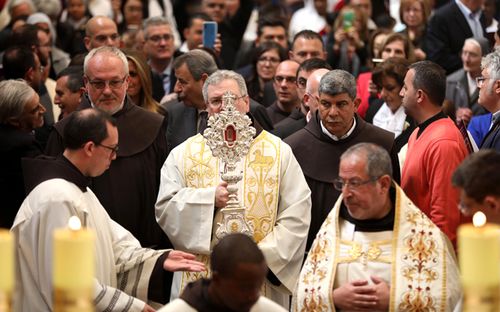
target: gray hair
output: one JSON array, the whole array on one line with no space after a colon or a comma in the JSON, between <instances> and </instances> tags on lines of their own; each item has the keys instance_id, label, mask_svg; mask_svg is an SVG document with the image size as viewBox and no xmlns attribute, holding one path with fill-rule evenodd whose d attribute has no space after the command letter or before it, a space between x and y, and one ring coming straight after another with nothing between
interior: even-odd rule
<instances>
[{"instance_id":1,"label":"gray hair","mask_svg":"<svg viewBox=\"0 0 500 312\"><path fill-rule=\"evenodd\" d=\"M5 80L0 82L0 124L7 124L11 118L17 118L21 116L24 110L26 103L30 101L35 94L35 92L24 80L20 79L12 80Z\"/></svg>"},{"instance_id":2,"label":"gray hair","mask_svg":"<svg viewBox=\"0 0 500 312\"><path fill-rule=\"evenodd\" d=\"M12 1L11 1L8 7L9 14L11 15L13 8L19 5L26 3L29 5L32 10L32 12L36 12L37 10L34 4L31 0L14 0Z\"/></svg>"},{"instance_id":3,"label":"gray hair","mask_svg":"<svg viewBox=\"0 0 500 312\"><path fill-rule=\"evenodd\" d=\"M174 59L173 69L177 69L185 63L195 81L199 81L203 74L211 75L213 73L218 70L217 65L215 61L211 55L207 52L199 49L194 49Z\"/></svg>"},{"instance_id":4,"label":"gray hair","mask_svg":"<svg viewBox=\"0 0 500 312\"><path fill-rule=\"evenodd\" d=\"M102 47L95 48L90 51L85 57L84 62L84 73L87 77L88 73L88 64L92 58L100 54L110 54L115 57L119 58L122 61L125 73L128 75L129 71L129 68L127 59L124 53L119 49L115 47L106 46L102 46Z\"/></svg>"},{"instance_id":5,"label":"gray hair","mask_svg":"<svg viewBox=\"0 0 500 312\"><path fill-rule=\"evenodd\" d=\"M371 143L359 143L353 146L352 146L345 151L341 156L341 161L351 156L355 155L366 159L366 173L371 179L375 179L380 177L384 175L388 175L392 178L392 163L389 154L385 149L378 145Z\"/></svg>"},{"instance_id":6,"label":"gray hair","mask_svg":"<svg viewBox=\"0 0 500 312\"><path fill-rule=\"evenodd\" d=\"M356 98L356 81L353 75L346 71L337 69L330 71L324 75L321 79L319 89L318 91L320 95L324 93L331 96L335 96L340 94L347 93L349 97L353 100Z\"/></svg>"},{"instance_id":7,"label":"gray hair","mask_svg":"<svg viewBox=\"0 0 500 312\"><path fill-rule=\"evenodd\" d=\"M143 25L142 27L144 34L144 38L148 40L148 28L152 26L161 26L165 25L169 27L172 32L172 28L170 24L168 19L162 16L155 16L147 19L143 21Z\"/></svg>"},{"instance_id":8,"label":"gray hair","mask_svg":"<svg viewBox=\"0 0 500 312\"><path fill-rule=\"evenodd\" d=\"M490 79L490 87L496 80L500 80L500 49L498 48L494 50L494 51L482 58L481 67L488 70L491 78Z\"/></svg>"},{"instance_id":9,"label":"gray hair","mask_svg":"<svg viewBox=\"0 0 500 312\"><path fill-rule=\"evenodd\" d=\"M212 85L216 85L225 80L233 80L237 82L241 95L242 96L247 96L247 89L245 81L241 75L233 71L229 70L217 70L212 74L208 77L203 86L202 90L204 101L208 103L208 86Z\"/></svg>"},{"instance_id":10,"label":"gray hair","mask_svg":"<svg viewBox=\"0 0 500 312\"><path fill-rule=\"evenodd\" d=\"M60 1L58 0L34 0L36 8L37 6L38 11L43 13L50 17L52 20L57 21L58 18L62 10L62 6Z\"/></svg>"}]
</instances>

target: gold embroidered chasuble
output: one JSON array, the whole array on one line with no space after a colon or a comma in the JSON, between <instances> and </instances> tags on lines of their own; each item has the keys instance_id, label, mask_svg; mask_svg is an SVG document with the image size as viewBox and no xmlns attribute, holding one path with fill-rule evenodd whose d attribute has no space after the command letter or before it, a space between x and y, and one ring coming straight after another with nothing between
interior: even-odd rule
<instances>
[{"instance_id":1,"label":"gold embroidered chasuble","mask_svg":"<svg viewBox=\"0 0 500 312\"><path fill-rule=\"evenodd\" d=\"M346 240L346 233L351 233L354 225L340 218L339 213L342 197L340 197L319 231L301 271L298 284L293 301L293 310L303 312L335 311L332 293L337 286L358 279L369 279L369 275L376 275L387 281L390 287L390 296L389 311L437 311L460 311L462 292L459 280L459 274L454 251L446 236L408 199L400 187L396 186L395 218L393 231L387 231L371 233L358 233ZM351 275L347 274L347 265L351 265Z\"/></svg>"},{"instance_id":2,"label":"gold embroidered chasuble","mask_svg":"<svg viewBox=\"0 0 500 312\"><path fill-rule=\"evenodd\" d=\"M238 184L239 190L238 197L246 209L246 219L254 229L254 238L263 252L269 267L282 283L280 287L273 286L267 281L264 286L262 294L283 305L288 307L288 297L292 292L300 271L310 219L310 191L300 168L289 147L278 138L263 130L254 140L246 157L241 161L237 170L241 170L244 178ZM157 220L169 237L176 248L196 253L198 259L209 265L209 252L216 242L215 235L218 222L222 221L220 210L214 208L215 187L221 182L220 175L223 166L218 159L213 157L210 149L201 135L195 135L171 152L162 170L162 180L156 210ZM189 282L209 276L209 272L203 273L184 273L175 274L172 290L172 298L176 297Z\"/></svg>"}]
</instances>

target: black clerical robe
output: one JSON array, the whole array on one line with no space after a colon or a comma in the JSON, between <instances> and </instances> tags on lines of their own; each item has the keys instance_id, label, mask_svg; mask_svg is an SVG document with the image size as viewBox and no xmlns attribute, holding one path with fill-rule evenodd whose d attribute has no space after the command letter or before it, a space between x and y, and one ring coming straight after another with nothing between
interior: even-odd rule
<instances>
[{"instance_id":1,"label":"black clerical robe","mask_svg":"<svg viewBox=\"0 0 500 312\"><path fill-rule=\"evenodd\" d=\"M334 205L341 192L333 188L333 180L338 177L340 157L344 151L355 144L365 142L379 144L391 154L393 169L393 177L399 184L400 176L400 172L398 158L396 153L393 149L394 134L367 123L361 118L355 115L356 121L356 126L353 132L347 138L336 141L333 140L322 132L319 115L317 112L307 125L302 129L291 135L285 140L291 147L294 154L302 169L311 191L312 204L311 221L306 248L306 251L308 251L318 231Z\"/></svg>"},{"instance_id":2,"label":"black clerical robe","mask_svg":"<svg viewBox=\"0 0 500 312\"><path fill-rule=\"evenodd\" d=\"M0 217L0 228L10 228L21 204L26 196L21 165L21 159L24 157L34 157L43 153L40 145L36 140L33 132L29 132L18 129L10 125L0 124L0 196L1 200Z\"/></svg>"},{"instance_id":3,"label":"black clerical robe","mask_svg":"<svg viewBox=\"0 0 500 312\"><path fill-rule=\"evenodd\" d=\"M123 108L112 116L116 119L119 136L119 148L116 159L112 162L109 169L102 175L92 179L91 188L112 219L131 232L140 242L143 247L160 248L170 248L171 244L156 221L154 209L159 188L160 178L160 170L168 154L165 134L166 128L166 122L161 115L147 111L133 104L130 99L126 98ZM67 119L63 119L55 125L47 145L46 154L55 156L63 152L62 140L64 127ZM89 102L82 104L82 108L90 107Z\"/></svg>"}]
</instances>

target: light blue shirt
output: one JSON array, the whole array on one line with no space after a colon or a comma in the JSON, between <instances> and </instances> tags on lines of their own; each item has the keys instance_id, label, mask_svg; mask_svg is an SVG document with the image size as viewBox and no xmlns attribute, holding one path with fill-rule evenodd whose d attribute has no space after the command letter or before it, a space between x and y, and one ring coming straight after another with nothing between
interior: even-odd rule
<instances>
[{"instance_id":1,"label":"light blue shirt","mask_svg":"<svg viewBox=\"0 0 500 312\"><path fill-rule=\"evenodd\" d=\"M473 37L480 38L484 38L484 35L482 26L480 20L481 15L482 11L480 10L475 11L477 12L473 12L459 0L455 0L455 2L460 10L464 16L473 34Z\"/></svg>"}]
</instances>

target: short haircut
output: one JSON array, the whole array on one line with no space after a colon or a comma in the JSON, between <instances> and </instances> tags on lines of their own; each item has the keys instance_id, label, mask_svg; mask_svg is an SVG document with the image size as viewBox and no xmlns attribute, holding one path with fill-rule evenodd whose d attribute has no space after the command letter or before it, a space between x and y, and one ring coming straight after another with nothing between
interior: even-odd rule
<instances>
[{"instance_id":1,"label":"short haircut","mask_svg":"<svg viewBox=\"0 0 500 312\"><path fill-rule=\"evenodd\" d=\"M15 46L25 46L31 48L39 45L38 33L39 29L36 25L28 24L24 24L12 32L11 41L10 45Z\"/></svg>"},{"instance_id":2,"label":"short haircut","mask_svg":"<svg viewBox=\"0 0 500 312\"><path fill-rule=\"evenodd\" d=\"M23 79L30 68L34 69L36 65L35 60L35 55L31 48L23 46L16 46L14 47L10 47L5 51L2 62L3 62L3 70L5 79Z\"/></svg>"},{"instance_id":3,"label":"short haircut","mask_svg":"<svg viewBox=\"0 0 500 312\"><path fill-rule=\"evenodd\" d=\"M292 42L292 49L297 39L301 38L309 40L319 40L319 42L321 42L324 50L324 44L322 38L318 33L311 30L303 30L295 34L295 35Z\"/></svg>"},{"instance_id":4,"label":"short haircut","mask_svg":"<svg viewBox=\"0 0 500 312\"><path fill-rule=\"evenodd\" d=\"M35 94L35 90L33 90L22 78L17 80L5 80L0 82L0 124L7 124L11 118L18 118L22 115L24 110L24 106L32 99Z\"/></svg>"},{"instance_id":5,"label":"short haircut","mask_svg":"<svg viewBox=\"0 0 500 312\"><path fill-rule=\"evenodd\" d=\"M388 77L394 79L401 88L404 84L404 79L409 67L410 63L409 61L403 58L397 57L391 57L386 60L378 66L373 70L372 79L375 84L379 87L382 87L383 79Z\"/></svg>"},{"instance_id":6,"label":"short haircut","mask_svg":"<svg viewBox=\"0 0 500 312\"><path fill-rule=\"evenodd\" d=\"M10 16L14 8L15 7L17 6L25 3L29 5L32 10L32 12L36 12L37 11L34 4L31 0L14 0L10 2L8 8L8 9Z\"/></svg>"},{"instance_id":7,"label":"short haircut","mask_svg":"<svg viewBox=\"0 0 500 312\"><path fill-rule=\"evenodd\" d=\"M109 54L120 59L122 61L124 68L124 72L128 75L129 71L128 62L126 57L124 53L119 49L115 47L107 46L102 46L91 50L85 57L84 62L84 67L83 65L85 75L88 75L88 64L92 58L98 55L103 54Z\"/></svg>"},{"instance_id":8,"label":"short haircut","mask_svg":"<svg viewBox=\"0 0 500 312\"><path fill-rule=\"evenodd\" d=\"M204 13L199 12L189 16L186 28L188 28L192 27L195 19L200 19L204 21L212 21L212 19L208 15Z\"/></svg>"},{"instance_id":9,"label":"short haircut","mask_svg":"<svg viewBox=\"0 0 500 312\"><path fill-rule=\"evenodd\" d=\"M500 152L493 150L481 150L468 156L456 169L452 176L452 184L457 187L462 188L467 196L472 198L478 202L482 202L486 196L492 195L495 196L500 196L500 167Z\"/></svg>"},{"instance_id":10,"label":"short haircut","mask_svg":"<svg viewBox=\"0 0 500 312\"><path fill-rule=\"evenodd\" d=\"M490 53L484 57L482 59L481 65L483 69L487 69L489 71L490 79L491 80L490 84L493 84L496 80L500 80L500 50L498 47L496 50Z\"/></svg>"},{"instance_id":11,"label":"short haircut","mask_svg":"<svg viewBox=\"0 0 500 312\"><path fill-rule=\"evenodd\" d=\"M70 91L74 93L79 91L84 85L83 80L83 71L81 67L79 66L70 66L64 69L58 74L57 79L67 76L68 78L66 85L66 86Z\"/></svg>"},{"instance_id":12,"label":"short haircut","mask_svg":"<svg viewBox=\"0 0 500 312\"><path fill-rule=\"evenodd\" d=\"M416 90L420 89L425 92L432 103L438 106L442 106L443 102L445 98L446 90L446 75L445 71L442 67L437 64L430 61L421 61L411 65L410 68L414 70L413 88Z\"/></svg>"},{"instance_id":13,"label":"short haircut","mask_svg":"<svg viewBox=\"0 0 500 312\"><path fill-rule=\"evenodd\" d=\"M147 19L143 21L143 25L142 27L144 35L144 39L148 39L148 28L152 26L161 26L165 25L169 27L172 31L172 28L167 18L166 18L162 16L155 16L153 17L147 18Z\"/></svg>"},{"instance_id":14,"label":"short haircut","mask_svg":"<svg viewBox=\"0 0 500 312\"><path fill-rule=\"evenodd\" d=\"M322 59L318 58L310 58L312 59L308 59L301 63L297 70L297 75L300 71L311 72L318 69L324 68L329 70L333 70L330 64L326 61Z\"/></svg>"},{"instance_id":15,"label":"short haircut","mask_svg":"<svg viewBox=\"0 0 500 312\"><path fill-rule=\"evenodd\" d=\"M67 124L64 128L63 143L65 149L76 150L82 147L88 142L94 142L95 144L99 144L108 137L107 122L116 127L116 122L110 115L103 111L92 108L72 112L68 118Z\"/></svg>"},{"instance_id":16,"label":"short haircut","mask_svg":"<svg viewBox=\"0 0 500 312\"><path fill-rule=\"evenodd\" d=\"M260 264L265 263L264 255L252 238L246 235L239 233L230 234L221 239L213 249L210 258L210 264L212 272L216 272L222 276L228 277L232 275L238 264L243 263Z\"/></svg>"},{"instance_id":17,"label":"short haircut","mask_svg":"<svg viewBox=\"0 0 500 312\"><path fill-rule=\"evenodd\" d=\"M177 69L185 63L187 67L194 79L194 80L199 81L202 77L203 74L211 75L213 73L218 69L214 59L209 53L203 50L198 49L194 49L174 59L173 68Z\"/></svg>"},{"instance_id":18,"label":"short haircut","mask_svg":"<svg viewBox=\"0 0 500 312\"><path fill-rule=\"evenodd\" d=\"M389 154L385 149L378 145L371 143L359 143L353 146L352 146L345 151L341 156L341 161L348 157L354 155L366 158L366 173L371 179L375 179L380 177L384 175L388 175L392 178L392 167L391 158Z\"/></svg>"},{"instance_id":19,"label":"short haircut","mask_svg":"<svg viewBox=\"0 0 500 312\"><path fill-rule=\"evenodd\" d=\"M265 27L281 27L285 30L285 34L287 33L287 29L285 24L281 19L273 18L259 18L257 26L257 37L259 37L262 35L264 26Z\"/></svg>"},{"instance_id":20,"label":"short haircut","mask_svg":"<svg viewBox=\"0 0 500 312\"><path fill-rule=\"evenodd\" d=\"M331 96L335 96L344 93L346 93L353 101L356 97L356 81L353 75L346 71L337 69L328 72L321 78L319 87L318 91L320 95L324 93Z\"/></svg>"},{"instance_id":21,"label":"short haircut","mask_svg":"<svg viewBox=\"0 0 500 312\"><path fill-rule=\"evenodd\" d=\"M203 90L202 90L204 101L207 102L208 100L208 85L216 85L225 80L233 80L237 82L241 95L241 96L245 96L248 94L246 85L245 81L241 75L233 71L229 70L218 70L208 77L203 86Z\"/></svg>"},{"instance_id":22,"label":"short haircut","mask_svg":"<svg viewBox=\"0 0 500 312\"><path fill-rule=\"evenodd\" d=\"M481 56L486 56L491 51L490 46L489 40L485 38L481 38L471 37L472 38L467 38L464 42L464 46L468 43L470 43L477 47L479 47L481 50Z\"/></svg>"}]
</instances>

